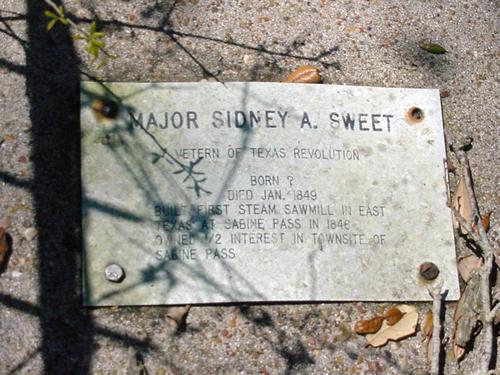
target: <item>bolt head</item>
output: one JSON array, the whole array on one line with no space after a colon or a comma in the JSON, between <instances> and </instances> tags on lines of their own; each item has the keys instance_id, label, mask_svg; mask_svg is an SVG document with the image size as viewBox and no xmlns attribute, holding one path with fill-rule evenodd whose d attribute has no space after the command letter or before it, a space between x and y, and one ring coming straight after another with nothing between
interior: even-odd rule
<instances>
[{"instance_id":1,"label":"bolt head","mask_svg":"<svg viewBox=\"0 0 500 375\"><path fill-rule=\"evenodd\" d=\"M116 118L118 114L118 106L116 102L110 101L105 101L101 110L102 115L107 118Z\"/></svg>"},{"instance_id":2,"label":"bolt head","mask_svg":"<svg viewBox=\"0 0 500 375\"><path fill-rule=\"evenodd\" d=\"M105 269L105 276L107 280L113 282L118 283L122 281L125 277L125 272L123 268L119 265L115 263L114 263L107 265Z\"/></svg>"},{"instance_id":3,"label":"bolt head","mask_svg":"<svg viewBox=\"0 0 500 375\"><path fill-rule=\"evenodd\" d=\"M420 265L419 272L422 277L427 280L434 280L439 274L439 268L434 263L430 262L425 262Z\"/></svg>"},{"instance_id":4,"label":"bolt head","mask_svg":"<svg viewBox=\"0 0 500 375\"><path fill-rule=\"evenodd\" d=\"M100 99L96 99L92 102L91 106L98 118L102 118L113 119L117 117L119 111L119 107L117 103L111 100Z\"/></svg>"}]
</instances>

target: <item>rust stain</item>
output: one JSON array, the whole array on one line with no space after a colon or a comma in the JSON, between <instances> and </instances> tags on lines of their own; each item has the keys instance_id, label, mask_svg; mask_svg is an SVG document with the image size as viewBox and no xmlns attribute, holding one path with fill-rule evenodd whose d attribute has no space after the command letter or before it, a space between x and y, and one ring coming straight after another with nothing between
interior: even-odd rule
<instances>
[{"instance_id":1,"label":"rust stain","mask_svg":"<svg viewBox=\"0 0 500 375\"><path fill-rule=\"evenodd\" d=\"M410 108L409 108L405 115L405 121L412 125L422 123L425 117L423 110L418 107L412 107Z\"/></svg>"}]
</instances>

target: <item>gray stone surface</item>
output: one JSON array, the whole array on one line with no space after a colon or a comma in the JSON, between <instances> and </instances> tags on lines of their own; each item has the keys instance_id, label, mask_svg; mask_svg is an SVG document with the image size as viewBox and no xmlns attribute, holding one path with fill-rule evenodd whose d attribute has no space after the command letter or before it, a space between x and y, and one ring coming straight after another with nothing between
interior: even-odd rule
<instances>
[{"instance_id":1,"label":"gray stone surface","mask_svg":"<svg viewBox=\"0 0 500 375\"><path fill-rule=\"evenodd\" d=\"M103 68L96 68L80 43L71 40L67 29L59 25L47 34L42 1L5 0L1 2L0 45L0 135L5 139L0 148L0 216L12 216L13 253L5 272L0 275L0 373L75 374L125 372L130 347L135 351L151 374L161 368L173 374L223 373L320 374L425 374L428 367L421 333L383 348L365 348L366 338L348 334L355 320L369 318L391 305L380 303L353 303L192 306L185 329L178 332L168 326L165 307L82 308L80 265L81 248L79 82L89 74L110 81L196 81L206 78L210 71L223 81L280 81L298 65L313 64L322 70L325 84L434 88L450 92L442 101L445 127L457 136L470 135L475 139L469 156L481 211L493 211L490 238L498 242L499 172L498 161L498 7L495 1L341 1L270 1L228 2L201 0L155 2L103 0L63 1L68 13L85 28L89 19L98 19L106 41L117 58ZM417 48L420 39L433 40L449 50L445 55L433 56ZM474 374L479 343L461 365L461 373ZM40 234L30 243L22 239L24 230L34 225ZM455 303L446 303L446 336L450 335L451 317ZM446 374L458 373L447 344ZM457 237L458 256L469 251ZM430 303L417 303L421 316L430 307Z\"/></svg>"},{"instance_id":2,"label":"gray stone surface","mask_svg":"<svg viewBox=\"0 0 500 375\"><path fill-rule=\"evenodd\" d=\"M455 251L446 183L444 141L439 90L398 89L345 86L266 83L215 83L188 84L83 83L81 96L83 224L86 287L84 299L91 305L190 304L194 303L290 301L429 300L428 283L418 274L420 264L430 260L439 266L440 274L432 283L442 283L451 301L459 298ZM100 100L121 101L117 118L105 119L95 110ZM119 284L109 282L102 274L109 263L119 263L128 276ZM422 118L411 118L418 107Z\"/></svg>"}]
</instances>

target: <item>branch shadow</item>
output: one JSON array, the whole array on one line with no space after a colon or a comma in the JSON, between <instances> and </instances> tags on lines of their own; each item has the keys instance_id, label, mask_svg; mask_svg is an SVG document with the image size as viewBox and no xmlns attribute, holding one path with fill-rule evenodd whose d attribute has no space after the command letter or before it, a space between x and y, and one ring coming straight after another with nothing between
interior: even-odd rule
<instances>
[{"instance_id":1,"label":"branch shadow","mask_svg":"<svg viewBox=\"0 0 500 375\"><path fill-rule=\"evenodd\" d=\"M63 368L66 373L89 374L96 335L102 335L125 345L133 346L145 352L156 349L150 343L100 327L94 321L90 310L81 308L81 239L80 235L82 206L81 202L79 96L80 75L87 75L80 68L80 61L74 49L69 28L57 27L46 33L46 21L42 15L46 7L42 1L26 0L27 14L23 15L4 11L10 15L0 17L3 27L0 32L16 41L23 47L26 57L26 64L22 65L0 58L0 68L25 77L33 134L32 159L34 163L34 178L26 181L1 170L0 181L32 191L39 244L38 248L39 302L37 306L0 294L0 304L21 312L39 317L42 337L40 346L26 356L26 362L41 352L45 374L59 373ZM114 20L99 20L98 25L147 30L167 36L201 69L204 75L217 78L196 54L182 43L181 38L191 38L222 45L250 50L274 58L289 58L319 63L324 67L340 68L339 64L326 59L337 51L337 46L313 56L308 56L295 52L302 46L295 42L281 50L274 50L262 45L255 46L191 33L184 33L171 28L170 17L178 1L174 0L167 9L144 9L144 15L160 10L166 13L157 26L135 25ZM144 220L141 216L107 202L88 200L84 205L111 217L137 222ZM304 345L298 342L298 351L291 352L283 346L274 349L287 360L289 372L297 363L312 363ZM5 21L27 21L27 40L20 38ZM159 263L158 267L144 270L143 282L149 282L166 272L165 264ZM269 317L257 318L243 309L241 313L256 324L275 328ZM215 201L221 201L223 193L238 170L238 159L232 167L222 188ZM189 234L202 238L210 234L198 226ZM146 192L154 191L154 184L148 183L136 186ZM251 134L243 132L241 145L244 150ZM164 203L159 196L149 195L148 200L157 203ZM211 215L193 218L196 223L211 219ZM243 281L251 294L258 293L249 282ZM70 14L76 22L89 23L91 19L82 19ZM220 287L214 280L205 280L215 288ZM203 267L196 270L197 277L203 277ZM23 363L13 366L13 371L22 369ZM255 78L258 72L254 68L251 74ZM232 295L230 290L225 292L228 297ZM138 175L135 180L144 180ZM55 1L59 6L63 1Z\"/></svg>"},{"instance_id":2,"label":"branch shadow","mask_svg":"<svg viewBox=\"0 0 500 375\"><path fill-rule=\"evenodd\" d=\"M241 298L242 290L226 290L223 285L209 277L206 267L202 262L191 264L181 259L168 260L164 259L141 270L142 276L139 281L120 289L115 289L100 296L94 303L99 304L141 286L161 281L167 285L166 290L172 290L181 282L188 280L198 281L197 289L202 284L212 288L229 300ZM118 147L111 149L117 163L121 164L126 174L135 168L131 164L136 164L135 169L142 164L152 162L139 157L145 154L159 152L170 155L172 159L174 154L157 139L144 127L144 123L121 126L111 126L109 131L113 132L122 129L115 134L118 144L122 146L130 142L120 136L132 125L136 127L135 132L144 133L147 139L153 140L149 148L139 143L129 144L125 148L127 156L125 161ZM300 339L295 339L293 349L283 345L276 346L270 338L263 337L286 362L287 366L287 374L315 362ZM151 196L147 193L144 198L145 204L149 206L160 203L165 207L170 207L160 219L159 223L175 223L179 214L181 202L164 201L159 195ZM220 192L216 192L216 199L212 204L217 205L223 198L224 193L231 185L231 181L238 172L241 158L236 158L227 168L228 172L221 184ZM253 315L249 309L243 307L240 312L250 321L256 325L270 328L278 334L284 334L275 325L269 314L265 313L260 317ZM164 224L163 229L168 238L176 233L188 235L192 238L203 238L210 234L210 230L196 225L192 228L186 229L166 229ZM253 300L257 296L263 297L244 276L231 267L227 262L222 265L226 270L228 275L249 288L248 298ZM155 192L157 195L161 191L152 179L139 178L130 172L137 189ZM144 243L133 238L124 230L114 229L117 236L127 238L125 242L150 255L152 251L144 247ZM240 149L246 150L252 131L245 127L240 140ZM214 213L200 216L192 215L188 219L193 222L205 222L215 215ZM105 99L94 92L93 97L83 99L85 103ZM185 204L191 208L194 204L192 198L184 194ZM182 191L183 187L173 179L171 189ZM167 250L170 254L179 250L177 245L169 245ZM120 105L126 108L125 112L134 111L133 107L120 101ZM246 108L246 94L243 94L241 103L242 109ZM105 91L112 92L113 88L101 82L97 82L105 87ZM180 279L175 273L182 272L187 277ZM148 89L141 89L137 92L145 93ZM87 200L95 200L95 197L86 197ZM86 88L85 95L92 95ZM171 159L170 165L178 162ZM147 176L148 172L144 170L143 176ZM144 214L134 214L143 218ZM112 97L119 98L114 93ZM136 138L142 134L135 134ZM84 151L84 155L90 152Z\"/></svg>"}]
</instances>

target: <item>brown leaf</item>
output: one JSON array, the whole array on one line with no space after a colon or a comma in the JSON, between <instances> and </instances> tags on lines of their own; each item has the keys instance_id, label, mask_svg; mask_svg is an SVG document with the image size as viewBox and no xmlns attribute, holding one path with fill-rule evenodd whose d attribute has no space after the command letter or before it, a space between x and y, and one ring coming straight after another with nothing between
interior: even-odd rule
<instances>
[{"instance_id":1,"label":"brown leaf","mask_svg":"<svg viewBox=\"0 0 500 375\"><path fill-rule=\"evenodd\" d=\"M394 307L387 310L384 316L388 325L391 326L398 322L401 318L402 318L403 314L399 309Z\"/></svg>"},{"instance_id":2,"label":"brown leaf","mask_svg":"<svg viewBox=\"0 0 500 375\"><path fill-rule=\"evenodd\" d=\"M381 328L384 317L374 317L374 318L367 320L361 320L356 322L354 326L354 331L358 334L364 334L375 333Z\"/></svg>"},{"instance_id":3,"label":"brown leaf","mask_svg":"<svg viewBox=\"0 0 500 375\"><path fill-rule=\"evenodd\" d=\"M167 317L171 325L178 330L182 329L186 322L187 316L191 306L189 305L184 305L186 306L170 307L167 310Z\"/></svg>"},{"instance_id":4,"label":"brown leaf","mask_svg":"<svg viewBox=\"0 0 500 375\"><path fill-rule=\"evenodd\" d=\"M2 227L0 227L0 273L5 267L10 254L11 246L9 236L5 229Z\"/></svg>"},{"instance_id":5,"label":"brown leaf","mask_svg":"<svg viewBox=\"0 0 500 375\"><path fill-rule=\"evenodd\" d=\"M442 98L446 98L450 96L450 92L447 90L440 90L440 97Z\"/></svg>"},{"instance_id":6,"label":"brown leaf","mask_svg":"<svg viewBox=\"0 0 500 375\"><path fill-rule=\"evenodd\" d=\"M431 310L429 310L426 314L423 321L421 329L424 338L429 338L432 336L433 330L433 314Z\"/></svg>"},{"instance_id":7,"label":"brown leaf","mask_svg":"<svg viewBox=\"0 0 500 375\"><path fill-rule=\"evenodd\" d=\"M395 341L409 336L415 333L418 321L418 313L415 307L407 305L398 305L397 307L404 315L397 323L392 326L389 325L384 321L380 329L377 333L366 335L368 344L374 347L379 347L385 345L390 340Z\"/></svg>"},{"instance_id":8,"label":"brown leaf","mask_svg":"<svg viewBox=\"0 0 500 375\"><path fill-rule=\"evenodd\" d=\"M463 357L465 353L465 349L459 346L454 343L453 344L453 353L455 357L456 361L460 361Z\"/></svg>"},{"instance_id":9,"label":"brown leaf","mask_svg":"<svg viewBox=\"0 0 500 375\"><path fill-rule=\"evenodd\" d=\"M477 272L481 267L483 263L482 259L473 254L471 254L460 259L458 263L458 269L459 273L463 280L467 283L475 272Z\"/></svg>"},{"instance_id":10,"label":"brown leaf","mask_svg":"<svg viewBox=\"0 0 500 375\"><path fill-rule=\"evenodd\" d=\"M457 210L460 215L468 222L472 224L473 216L473 208L471 198L470 199L463 177L458 183L454 195L452 199L452 204L453 208ZM455 228L460 230L462 234L467 234L467 230L464 228L462 228L455 216L455 213L453 212L452 220Z\"/></svg>"},{"instance_id":11,"label":"brown leaf","mask_svg":"<svg viewBox=\"0 0 500 375\"><path fill-rule=\"evenodd\" d=\"M293 71L286 79L285 82L298 83L320 83L322 79L318 68L311 66L305 65L307 66L302 66Z\"/></svg>"},{"instance_id":12,"label":"brown leaf","mask_svg":"<svg viewBox=\"0 0 500 375\"><path fill-rule=\"evenodd\" d=\"M485 232L488 232L490 228L490 218L491 212L483 215L482 216L482 222ZM472 228L477 234L479 231L476 223L472 224Z\"/></svg>"},{"instance_id":13,"label":"brown leaf","mask_svg":"<svg viewBox=\"0 0 500 375\"><path fill-rule=\"evenodd\" d=\"M488 212L482 216L482 222L485 232L488 232L490 228L490 218L491 212Z\"/></svg>"}]
</instances>

